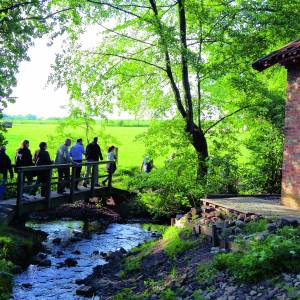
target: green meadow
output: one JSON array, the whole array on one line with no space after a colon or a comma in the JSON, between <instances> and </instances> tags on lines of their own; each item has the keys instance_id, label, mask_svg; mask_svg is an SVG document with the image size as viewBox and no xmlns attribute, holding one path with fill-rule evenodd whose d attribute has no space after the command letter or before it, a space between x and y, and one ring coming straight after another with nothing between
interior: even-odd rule
<instances>
[{"instance_id":1,"label":"green meadow","mask_svg":"<svg viewBox=\"0 0 300 300\"><path fill-rule=\"evenodd\" d=\"M95 125L93 135L98 136L103 154L105 155L108 146L112 144L118 147L119 159L119 166L123 169L140 166L145 152L145 148L142 142L138 140L138 136L147 130L146 124L141 124L130 122L119 121L106 124L106 125L98 123ZM38 148L39 143L43 141L47 142L51 159L54 159L57 147L64 142L64 138L58 136L56 129L60 121L13 121L13 127L8 129L5 135L7 142L7 153L13 160L16 150L23 139L28 139L30 142L30 149L33 154ZM86 145L86 141L83 129L77 128L73 128L71 131L71 135L74 141L71 141L74 143L76 138L83 138L85 147Z\"/></svg>"}]
</instances>

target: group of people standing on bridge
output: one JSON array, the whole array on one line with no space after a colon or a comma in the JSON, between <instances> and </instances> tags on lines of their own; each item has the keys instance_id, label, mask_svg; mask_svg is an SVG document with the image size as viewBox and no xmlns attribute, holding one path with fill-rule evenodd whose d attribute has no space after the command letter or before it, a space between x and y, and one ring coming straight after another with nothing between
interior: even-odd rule
<instances>
[{"instance_id":1,"label":"group of people standing on bridge","mask_svg":"<svg viewBox=\"0 0 300 300\"><path fill-rule=\"evenodd\" d=\"M84 149L82 138L77 139L76 143L71 147L72 139L67 138L64 143L58 147L54 163L62 165L69 164L82 164L84 155L87 162L97 162L103 159L102 151L98 143L98 138L96 137ZM15 155L15 167L43 166L53 164L48 151L47 150L47 142L41 142L39 145L39 150L37 150L33 157L29 148L29 140L23 140ZM41 196L46 196L46 184L49 178L50 173L49 170L36 170L38 171L24 172L24 182L26 178L28 186L32 186L34 176L38 177L37 178L29 194L35 195L40 185L41 187ZM4 187L8 177L8 172L12 180L14 175L12 163L8 155L7 156L5 146L0 146L0 174L2 174L2 182L0 182L0 200L3 195ZM66 188L70 188L70 167L68 166L58 167L58 179L57 192L61 194L66 193ZM106 164L106 170L108 174L101 183L104 187L116 169L117 154L115 146L110 146L106 154L106 159L111 162ZM87 164L83 179L83 186L87 187L92 172L92 164ZM78 186L80 181L81 176L82 166L80 165L75 168L75 190L79 190ZM94 164L95 171L92 175L92 179L95 186L99 186L98 179L98 164Z\"/></svg>"}]
</instances>

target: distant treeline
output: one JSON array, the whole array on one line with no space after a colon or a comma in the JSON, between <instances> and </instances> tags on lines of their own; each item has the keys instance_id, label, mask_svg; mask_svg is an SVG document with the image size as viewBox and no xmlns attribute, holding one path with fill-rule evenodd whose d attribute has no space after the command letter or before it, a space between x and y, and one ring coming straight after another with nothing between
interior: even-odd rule
<instances>
[{"instance_id":1,"label":"distant treeline","mask_svg":"<svg viewBox=\"0 0 300 300\"><path fill-rule=\"evenodd\" d=\"M3 114L2 120L3 119L5 121L22 120L37 120L42 119L37 116L32 114L22 115L11 115Z\"/></svg>"},{"instance_id":2,"label":"distant treeline","mask_svg":"<svg viewBox=\"0 0 300 300\"><path fill-rule=\"evenodd\" d=\"M97 121L102 125L113 127L148 127L150 124L150 120L99 120L101 121Z\"/></svg>"},{"instance_id":3,"label":"distant treeline","mask_svg":"<svg viewBox=\"0 0 300 300\"><path fill-rule=\"evenodd\" d=\"M53 118L43 119L38 117L34 115L28 115L24 116L18 115L12 116L8 115L4 115L3 120L4 121L12 121L13 123L22 124L27 124L33 122L36 124L54 124L59 123L59 122L64 120L64 118ZM96 124L103 125L101 126L118 127L148 127L150 124L150 120L96 120Z\"/></svg>"}]
</instances>

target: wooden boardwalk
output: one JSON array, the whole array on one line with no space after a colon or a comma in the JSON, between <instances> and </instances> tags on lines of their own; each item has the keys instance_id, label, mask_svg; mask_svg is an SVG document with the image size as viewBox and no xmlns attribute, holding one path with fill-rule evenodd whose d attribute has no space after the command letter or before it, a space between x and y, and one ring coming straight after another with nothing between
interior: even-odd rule
<instances>
[{"instance_id":1,"label":"wooden boardwalk","mask_svg":"<svg viewBox=\"0 0 300 300\"><path fill-rule=\"evenodd\" d=\"M103 171L102 175L97 174L98 166L110 163L109 161L101 161L99 162L88 162L71 164L42 166L34 167L26 167L18 168L17 172L18 176L15 187L15 191L17 192L17 197L0 201L0 223L9 223L12 219L26 215L36 211L40 211L54 208L67 203L71 203L78 200L83 200L87 201L92 197L112 196L113 194L131 193L121 190L112 187L112 174L106 173ZM42 172L40 171L50 173L45 184L45 197L29 195L25 191L27 187L24 183L24 177L27 172ZM76 188L76 184L83 178L76 178L76 169L83 166L90 166L92 170L92 176L88 178L91 183L88 187L79 186L78 191ZM70 172L70 180L57 181L58 178L52 175L54 170L62 169L66 169L68 168ZM108 177L108 186L100 187L95 185L96 178ZM60 194L53 190L55 186L62 183L71 187L69 188L65 188L65 193Z\"/></svg>"},{"instance_id":2,"label":"wooden boardwalk","mask_svg":"<svg viewBox=\"0 0 300 300\"><path fill-rule=\"evenodd\" d=\"M215 197L205 199L201 199L201 201L215 205L217 207L223 207L229 210L233 210L241 213L248 214L254 214L262 216L266 218L284 218L290 220L296 220L300 221L300 211L294 209L288 208L280 204L280 198L272 198L264 197L266 198L256 197L246 197L241 196L239 197Z\"/></svg>"},{"instance_id":3,"label":"wooden boardwalk","mask_svg":"<svg viewBox=\"0 0 300 300\"><path fill-rule=\"evenodd\" d=\"M23 198L21 202L19 215L24 216L36 211L41 211L58 207L58 206L80 200L86 200L88 201L90 197L106 197L118 195L130 196L130 192L116 188L112 187L95 187L92 196L90 192L90 188L79 187L79 191L76 191L75 190L71 200L70 197L70 190L67 189L67 192L63 194L59 194L56 192L51 192L51 204L49 208L48 203L44 198L39 195L35 196L31 196L27 195ZM16 198L0 201L0 223L9 223L16 216L17 202Z\"/></svg>"}]
</instances>

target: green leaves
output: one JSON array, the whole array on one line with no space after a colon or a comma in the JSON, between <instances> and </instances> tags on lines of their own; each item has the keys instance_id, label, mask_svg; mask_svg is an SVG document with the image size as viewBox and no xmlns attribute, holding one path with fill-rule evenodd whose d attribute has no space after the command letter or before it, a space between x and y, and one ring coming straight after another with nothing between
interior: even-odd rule
<instances>
[{"instance_id":1,"label":"green leaves","mask_svg":"<svg viewBox=\"0 0 300 300\"><path fill-rule=\"evenodd\" d=\"M283 272L299 272L299 266L298 262L300 258L300 246L298 241L299 237L299 228L284 227L278 231L275 235L270 235L263 241L258 241L254 240L240 253L235 253L221 254L215 257L214 266L218 269L227 270L238 280L243 282L245 281L256 282L262 279L274 276Z\"/></svg>"}]
</instances>

